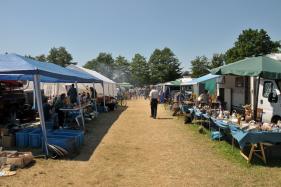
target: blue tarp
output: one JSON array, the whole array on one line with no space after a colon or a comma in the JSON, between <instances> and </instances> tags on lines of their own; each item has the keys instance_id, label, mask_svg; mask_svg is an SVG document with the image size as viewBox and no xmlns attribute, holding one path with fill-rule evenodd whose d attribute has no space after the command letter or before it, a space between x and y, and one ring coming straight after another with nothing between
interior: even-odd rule
<instances>
[{"instance_id":1,"label":"blue tarp","mask_svg":"<svg viewBox=\"0 0 281 187\"><path fill-rule=\"evenodd\" d=\"M250 132L244 131L235 126L230 126L230 130L232 135L234 139L236 139L239 144L240 147L243 148L248 144L265 143L270 143L274 144L277 143L281 143L281 134L280 132L268 131L262 131Z\"/></svg>"},{"instance_id":2,"label":"blue tarp","mask_svg":"<svg viewBox=\"0 0 281 187\"><path fill-rule=\"evenodd\" d=\"M7 54L3 55L0 55L0 80L34 80L32 75L37 74L41 75L41 82L69 82L67 83L75 82L86 83L101 82L101 80L87 73L80 72L78 71L65 68L52 63L38 61L28 58L15 54Z\"/></svg>"},{"instance_id":3,"label":"blue tarp","mask_svg":"<svg viewBox=\"0 0 281 187\"><path fill-rule=\"evenodd\" d=\"M216 78L220 76L221 75L217 75L207 74L207 75L194 79L188 82L183 83L180 85L192 85L203 82Z\"/></svg>"}]
</instances>

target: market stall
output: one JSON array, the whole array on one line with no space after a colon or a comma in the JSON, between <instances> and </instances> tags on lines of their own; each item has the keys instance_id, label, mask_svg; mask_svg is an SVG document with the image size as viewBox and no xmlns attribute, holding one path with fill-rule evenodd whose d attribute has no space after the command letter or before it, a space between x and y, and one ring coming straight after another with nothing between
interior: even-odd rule
<instances>
[{"instance_id":1,"label":"market stall","mask_svg":"<svg viewBox=\"0 0 281 187\"><path fill-rule=\"evenodd\" d=\"M92 76L86 73L82 73L74 70L67 69L57 65L53 64L54 63L41 62L31 59L15 54L7 54L3 55L0 55L0 80L24 80L33 81L34 85L34 90L37 102L37 107L40 119L40 123L42 131L44 150L47 157L49 155L48 152L49 145L48 142L46 126L44 115L42 100L42 94L40 90L40 82L50 82L54 83L61 82L75 83L79 82L86 83L101 82L98 78ZM80 101L79 103L80 107L81 105ZM82 112L82 110L79 111Z\"/></svg>"},{"instance_id":2,"label":"market stall","mask_svg":"<svg viewBox=\"0 0 281 187\"><path fill-rule=\"evenodd\" d=\"M265 152L265 147L270 147L281 143L281 126L280 122L263 122L263 108L258 108L257 105L263 102L258 100L259 86L260 79L275 80L279 80L281 77L281 65L280 61L277 61L268 57L252 57L211 70L212 74L221 75L252 76L257 77L256 87L255 102L254 108L252 113L251 105L244 105L244 112L239 114L234 111L229 111L221 109L213 109L209 106L197 106L191 109L190 110L194 118L208 121L212 139L223 139L228 133L232 138L232 145L235 139L241 149L240 153L249 163L252 159L254 155L261 159L262 159L265 164L267 160ZM278 96L272 97L276 100L273 100L277 102ZM244 150L249 146L249 152Z\"/></svg>"},{"instance_id":3,"label":"market stall","mask_svg":"<svg viewBox=\"0 0 281 187\"><path fill-rule=\"evenodd\" d=\"M81 83L81 85L85 88L83 89L88 89L89 87L94 86L95 89L97 93L97 97L101 96L102 94L104 107L105 107L106 103L110 102L111 98L113 98L117 96L116 83L112 80L97 72L96 71L81 67L73 65L70 65L66 68L71 69L78 71L87 73L95 77L96 77L102 81L101 83L97 83L93 85L89 84L85 83Z\"/></svg>"}]
</instances>

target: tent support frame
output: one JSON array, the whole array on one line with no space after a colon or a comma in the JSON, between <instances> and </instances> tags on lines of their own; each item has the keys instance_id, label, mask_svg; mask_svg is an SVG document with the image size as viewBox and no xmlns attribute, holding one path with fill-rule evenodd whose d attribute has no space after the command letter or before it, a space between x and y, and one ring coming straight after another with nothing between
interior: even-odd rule
<instances>
[{"instance_id":1,"label":"tent support frame","mask_svg":"<svg viewBox=\"0 0 281 187\"><path fill-rule=\"evenodd\" d=\"M46 158L48 158L49 154L48 149L48 145L47 134L45 124L44 112L43 111L42 96L40 86L40 76L39 74L35 74L34 77L34 88L37 101L38 112L39 114L41 127L42 129L43 141L46 153Z\"/></svg>"}]
</instances>

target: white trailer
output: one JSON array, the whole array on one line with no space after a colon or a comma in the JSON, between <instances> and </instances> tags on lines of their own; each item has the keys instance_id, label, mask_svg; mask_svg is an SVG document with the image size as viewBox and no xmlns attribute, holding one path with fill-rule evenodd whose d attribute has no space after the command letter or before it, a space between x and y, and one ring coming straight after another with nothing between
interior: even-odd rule
<instances>
[{"instance_id":1,"label":"white trailer","mask_svg":"<svg viewBox=\"0 0 281 187\"><path fill-rule=\"evenodd\" d=\"M217 95L220 95L226 103L226 109L231 111L236 110L242 109L242 105L251 104L253 108L255 106L257 90L257 82L258 84L257 78L251 77L234 76L226 75L221 77L221 78L217 84ZM281 80L273 80L260 78L257 108L262 109L263 112L262 117L263 122L276 122L281 119Z\"/></svg>"}]
</instances>

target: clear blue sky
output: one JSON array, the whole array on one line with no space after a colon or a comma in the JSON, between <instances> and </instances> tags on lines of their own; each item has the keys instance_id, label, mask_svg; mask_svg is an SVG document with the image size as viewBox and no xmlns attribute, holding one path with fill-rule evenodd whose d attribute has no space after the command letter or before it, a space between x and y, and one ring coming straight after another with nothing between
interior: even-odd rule
<instances>
[{"instance_id":1,"label":"clear blue sky","mask_svg":"<svg viewBox=\"0 0 281 187\"><path fill-rule=\"evenodd\" d=\"M231 47L241 31L248 28L264 28L269 34L273 40L281 40L281 0L98 0L5 0L1 0L0 5L0 18L1 22L0 33L0 53L11 52L34 55L47 54L51 47L65 46L72 55L75 61L82 65L87 61L96 57L99 52L110 52L113 56L122 55L129 59L137 52L148 58L155 48L170 47L182 63L184 70L188 68L191 60L197 56L204 55L211 57L213 53L224 52Z\"/></svg>"}]
</instances>

